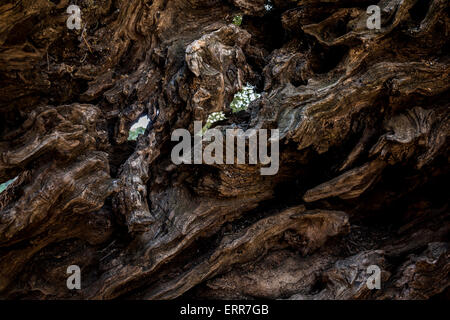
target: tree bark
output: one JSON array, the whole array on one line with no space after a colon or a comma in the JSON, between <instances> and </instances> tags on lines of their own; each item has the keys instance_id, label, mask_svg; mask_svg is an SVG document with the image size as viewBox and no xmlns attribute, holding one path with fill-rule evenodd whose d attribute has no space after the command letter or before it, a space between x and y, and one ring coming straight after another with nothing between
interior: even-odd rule
<instances>
[{"instance_id":1,"label":"tree bark","mask_svg":"<svg viewBox=\"0 0 450 320\"><path fill-rule=\"evenodd\" d=\"M447 0L389 0L378 2L381 12L381 29L367 29L367 6L377 3L355 0L273 0L269 8L264 0L79 0L5 0L0 7L0 183L15 179L0 195L0 299L171 299L175 298L366 299L436 299L449 297L449 208L448 203L450 110L449 105L449 9ZM217 129L280 129L280 163L277 175L261 176L260 165L173 165L171 133L181 127L193 133L193 122L221 110L227 118L212 125ZM246 83L253 84L260 95L245 111L233 113L229 104ZM137 141L127 140L131 125L144 114L152 121ZM81 267L81 290L69 290L66 285L67 269L71 264ZM66 8L72 3L81 7L81 29L68 29ZM381 290L370 290L366 284L368 266L381 268ZM235 16L242 15L242 24L232 23Z\"/></svg>"}]
</instances>

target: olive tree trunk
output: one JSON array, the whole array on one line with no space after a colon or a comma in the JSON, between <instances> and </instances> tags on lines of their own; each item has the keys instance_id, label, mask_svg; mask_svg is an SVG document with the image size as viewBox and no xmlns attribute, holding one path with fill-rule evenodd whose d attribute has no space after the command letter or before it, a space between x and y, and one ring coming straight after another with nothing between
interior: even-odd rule
<instances>
[{"instance_id":1,"label":"olive tree trunk","mask_svg":"<svg viewBox=\"0 0 450 320\"><path fill-rule=\"evenodd\" d=\"M380 1L342 0L227 0L3 0L0 6L0 184L14 179L0 195L0 299L102 299L243 298L330 299L412 299L449 298L449 144L450 121L449 96L449 0L384 0ZM214 112L224 112L226 119L211 125L217 129L279 129L279 171L274 175L261 175L261 165L191 164L175 165L171 158L173 130L184 128L194 135L193 122L204 121ZM233 112L229 105L246 84L253 86L258 94L245 111ZM74 265L81 268L81 289L70 290L66 285L68 267ZM134 141L128 139L130 128L142 115L151 119L144 133ZM371 290L366 282L374 265L381 271L381 288ZM380 8L380 28L372 28L377 13L366 9L373 4ZM81 21L66 11L70 4L80 7Z\"/></svg>"}]
</instances>

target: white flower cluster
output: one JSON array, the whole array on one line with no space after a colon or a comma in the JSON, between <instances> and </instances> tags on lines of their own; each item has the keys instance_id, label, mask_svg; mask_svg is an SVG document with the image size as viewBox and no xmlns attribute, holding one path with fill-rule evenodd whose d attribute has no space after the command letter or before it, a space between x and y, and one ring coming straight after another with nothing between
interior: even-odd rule
<instances>
[{"instance_id":1,"label":"white flower cluster","mask_svg":"<svg viewBox=\"0 0 450 320\"><path fill-rule=\"evenodd\" d=\"M256 93L255 91L255 87L247 83L243 88L242 90L235 94L234 98L230 105L231 108L233 112L238 112L247 109L250 103L260 97L260 94Z\"/></svg>"}]
</instances>

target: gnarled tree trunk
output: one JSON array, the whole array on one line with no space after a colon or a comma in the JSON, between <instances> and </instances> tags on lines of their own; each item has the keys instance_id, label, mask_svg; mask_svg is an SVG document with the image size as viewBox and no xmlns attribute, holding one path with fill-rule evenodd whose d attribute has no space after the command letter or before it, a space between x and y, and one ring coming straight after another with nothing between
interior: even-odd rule
<instances>
[{"instance_id":1,"label":"gnarled tree trunk","mask_svg":"<svg viewBox=\"0 0 450 320\"><path fill-rule=\"evenodd\" d=\"M450 125L449 92L449 9L447 0L385 0L378 2L354 0L273 0L270 5L262 0L78 0L4 0L0 5L0 183L16 178L0 195L0 298L82 299L261 298L324 299L422 299L448 297L449 277L448 137ZM180 127L193 131L193 120L206 120L209 114L223 110L227 119L214 124L216 129L280 129L280 163L277 175L261 176L260 165L173 165L171 133ZM260 96L244 111L233 113L229 107L234 96L247 83L254 85ZM80 291L66 288L67 266L79 265L83 282ZM144 114L152 121L137 141L127 140L131 125ZM66 8L73 3L81 8L81 29L68 29ZM366 284L370 264L381 268L381 290L370 290ZM381 29L369 29L366 24L370 4L381 7ZM243 23L232 23L239 14Z\"/></svg>"}]
</instances>

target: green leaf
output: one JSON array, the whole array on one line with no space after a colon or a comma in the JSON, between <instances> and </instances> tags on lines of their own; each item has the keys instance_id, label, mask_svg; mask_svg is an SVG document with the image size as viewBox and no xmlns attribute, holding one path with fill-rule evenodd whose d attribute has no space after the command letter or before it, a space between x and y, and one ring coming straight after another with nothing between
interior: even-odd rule
<instances>
[{"instance_id":1,"label":"green leaf","mask_svg":"<svg viewBox=\"0 0 450 320\"><path fill-rule=\"evenodd\" d=\"M242 15L236 15L233 19L233 24L237 25L235 26L240 26L242 23L242 19L243 19Z\"/></svg>"},{"instance_id":2,"label":"green leaf","mask_svg":"<svg viewBox=\"0 0 450 320\"><path fill-rule=\"evenodd\" d=\"M0 184L0 193L4 191L10 184L16 180L16 178L15 178L13 179L12 179L4 183Z\"/></svg>"},{"instance_id":3,"label":"green leaf","mask_svg":"<svg viewBox=\"0 0 450 320\"><path fill-rule=\"evenodd\" d=\"M131 141L131 140L134 141L138 139L136 138L140 135L144 134L146 128L140 127L139 127L134 130L130 130L128 140Z\"/></svg>"}]
</instances>

